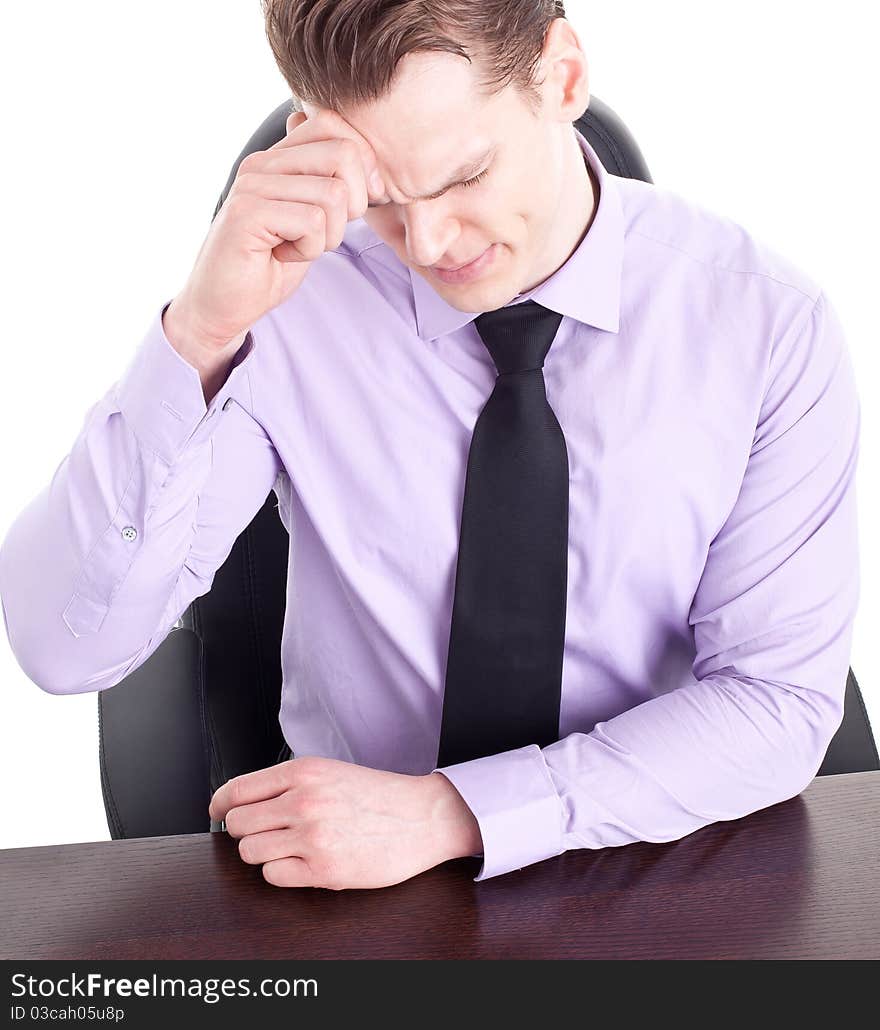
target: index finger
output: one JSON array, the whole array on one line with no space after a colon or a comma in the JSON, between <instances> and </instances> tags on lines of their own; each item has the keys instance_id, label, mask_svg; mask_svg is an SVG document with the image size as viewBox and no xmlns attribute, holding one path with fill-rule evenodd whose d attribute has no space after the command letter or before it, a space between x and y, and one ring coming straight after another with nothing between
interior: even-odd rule
<instances>
[{"instance_id":1,"label":"index finger","mask_svg":"<svg viewBox=\"0 0 880 1030\"><path fill-rule=\"evenodd\" d=\"M228 780L215 791L209 804L208 813L211 820L223 820L232 808L265 800L279 796L290 789L289 774L284 768L285 763L239 775Z\"/></svg>"},{"instance_id":2,"label":"index finger","mask_svg":"<svg viewBox=\"0 0 880 1030\"><path fill-rule=\"evenodd\" d=\"M351 139L358 147L366 175L368 190L371 196L378 200L385 198L384 183L378 169L376 155L368 141L347 121L335 110L327 108L291 112L287 119L287 135L273 145L270 150L297 145L304 143L341 137ZM381 185L381 191L371 182L371 175L375 172L378 177L378 181ZM368 206L379 206L372 203Z\"/></svg>"}]
</instances>

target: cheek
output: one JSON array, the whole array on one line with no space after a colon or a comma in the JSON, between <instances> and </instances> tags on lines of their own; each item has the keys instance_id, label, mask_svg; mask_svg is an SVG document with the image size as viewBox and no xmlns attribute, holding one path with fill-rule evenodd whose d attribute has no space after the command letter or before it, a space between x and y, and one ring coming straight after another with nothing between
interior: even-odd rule
<instances>
[{"instance_id":1,"label":"cheek","mask_svg":"<svg viewBox=\"0 0 880 1030\"><path fill-rule=\"evenodd\" d=\"M363 217L364 221L372 231L386 242L397 239L403 232L402 221L391 212L390 205L388 209L377 208L368 210Z\"/></svg>"}]
</instances>

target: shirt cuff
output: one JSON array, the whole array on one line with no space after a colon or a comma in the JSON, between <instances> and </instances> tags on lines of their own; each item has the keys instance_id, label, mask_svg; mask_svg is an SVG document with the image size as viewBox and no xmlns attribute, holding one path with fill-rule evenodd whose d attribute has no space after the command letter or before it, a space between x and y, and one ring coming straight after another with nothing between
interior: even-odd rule
<instances>
[{"instance_id":1,"label":"shirt cuff","mask_svg":"<svg viewBox=\"0 0 880 1030\"><path fill-rule=\"evenodd\" d=\"M203 441L213 430L215 413L232 396L236 398L243 388L241 377L242 367L255 346L250 330L233 357L226 380L206 406L200 374L172 345L164 332L162 317L171 300L162 305L116 386L116 403L139 442L161 458L167 466L171 466L187 447ZM249 407L249 399L241 398L244 406Z\"/></svg>"},{"instance_id":2,"label":"shirt cuff","mask_svg":"<svg viewBox=\"0 0 880 1030\"><path fill-rule=\"evenodd\" d=\"M458 791L478 822L483 842L483 864L474 881L478 882L559 855L565 851L562 804L539 746L532 745L432 770L446 776Z\"/></svg>"}]
</instances>

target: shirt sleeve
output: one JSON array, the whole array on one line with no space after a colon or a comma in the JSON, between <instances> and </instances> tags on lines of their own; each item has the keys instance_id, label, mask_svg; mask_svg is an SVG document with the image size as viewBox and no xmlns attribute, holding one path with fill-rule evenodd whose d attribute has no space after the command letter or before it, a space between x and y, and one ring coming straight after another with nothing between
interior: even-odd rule
<instances>
[{"instance_id":1,"label":"shirt sleeve","mask_svg":"<svg viewBox=\"0 0 880 1030\"><path fill-rule=\"evenodd\" d=\"M161 318L170 301L159 310L121 377L87 412L81 430L45 488L16 516L0 547L0 599L7 638L23 672L42 689L52 694L71 694L108 688L121 681L156 650L193 599L207 592L237 538L263 504L282 465L273 444L254 417L248 369L256 344L249 332L234 357L226 380L207 405L199 373L177 352L165 335Z\"/></svg>"},{"instance_id":2,"label":"shirt sleeve","mask_svg":"<svg viewBox=\"0 0 880 1030\"><path fill-rule=\"evenodd\" d=\"M797 795L812 781L843 718L843 702L859 588L855 478L859 444L860 408L853 369L838 316L822 292L807 314L771 348L761 409L738 498L711 546L689 614L695 645L693 677L584 732L573 732L546 748L533 745L439 769L453 783L478 820L483 840L483 862L477 882L574 849L616 847L639 841L672 842L716 821L733 820Z\"/></svg>"}]
</instances>

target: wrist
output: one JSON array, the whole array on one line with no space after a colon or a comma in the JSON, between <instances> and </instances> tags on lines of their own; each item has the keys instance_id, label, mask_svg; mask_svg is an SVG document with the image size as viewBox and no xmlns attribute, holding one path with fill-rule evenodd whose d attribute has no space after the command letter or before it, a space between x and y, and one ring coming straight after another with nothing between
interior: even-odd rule
<instances>
[{"instance_id":1,"label":"wrist","mask_svg":"<svg viewBox=\"0 0 880 1030\"><path fill-rule=\"evenodd\" d=\"M233 358L244 341L247 334L247 329L230 341L212 342L200 332L182 304L175 298L166 308L162 317L162 327L167 340L182 358L198 372L206 405L210 402L227 378Z\"/></svg>"},{"instance_id":2,"label":"wrist","mask_svg":"<svg viewBox=\"0 0 880 1030\"><path fill-rule=\"evenodd\" d=\"M483 843L478 821L473 813L451 781L440 772L432 772L424 777L429 796L429 816L442 856L441 861L477 855L483 852Z\"/></svg>"},{"instance_id":3,"label":"wrist","mask_svg":"<svg viewBox=\"0 0 880 1030\"><path fill-rule=\"evenodd\" d=\"M218 340L205 333L192 316L179 296L172 300L166 308L162 317L163 330L169 342L186 361L198 369L201 374L208 376L227 366L247 335L247 330L240 332L235 338Z\"/></svg>"}]
</instances>

